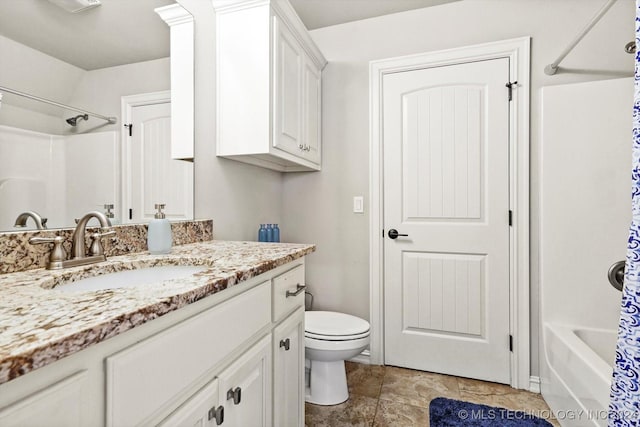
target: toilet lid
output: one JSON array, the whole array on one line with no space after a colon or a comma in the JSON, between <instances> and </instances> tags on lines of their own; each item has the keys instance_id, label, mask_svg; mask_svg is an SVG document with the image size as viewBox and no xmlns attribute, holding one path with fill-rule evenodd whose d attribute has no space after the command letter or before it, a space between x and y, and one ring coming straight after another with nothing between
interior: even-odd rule
<instances>
[{"instance_id":1,"label":"toilet lid","mask_svg":"<svg viewBox=\"0 0 640 427\"><path fill-rule=\"evenodd\" d=\"M305 331L307 335L335 337L345 337L357 335L365 335L369 332L370 326L368 322L358 317L342 313L326 311L309 311L305 313Z\"/></svg>"}]
</instances>

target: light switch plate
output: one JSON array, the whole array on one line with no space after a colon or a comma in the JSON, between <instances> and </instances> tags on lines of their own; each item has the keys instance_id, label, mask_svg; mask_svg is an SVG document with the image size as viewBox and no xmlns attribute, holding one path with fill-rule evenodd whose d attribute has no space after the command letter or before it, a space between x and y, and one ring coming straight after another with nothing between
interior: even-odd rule
<instances>
[{"instance_id":1,"label":"light switch plate","mask_svg":"<svg viewBox=\"0 0 640 427\"><path fill-rule=\"evenodd\" d=\"M353 212L356 213L364 213L364 200L363 196L354 196L353 199Z\"/></svg>"}]
</instances>

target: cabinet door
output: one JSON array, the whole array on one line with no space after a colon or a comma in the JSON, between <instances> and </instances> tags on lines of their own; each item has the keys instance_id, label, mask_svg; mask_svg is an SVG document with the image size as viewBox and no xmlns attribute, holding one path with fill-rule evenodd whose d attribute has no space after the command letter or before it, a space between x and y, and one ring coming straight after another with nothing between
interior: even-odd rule
<instances>
[{"instance_id":1,"label":"cabinet door","mask_svg":"<svg viewBox=\"0 0 640 427\"><path fill-rule=\"evenodd\" d=\"M287 427L300 427L304 425L304 308L299 308L277 327L274 330L274 379L274 396L273 400L274 406L274 426Z\"/></svg>"},{"instance_id":2,"label":"cabinet door","mask_svg":"<svg viewBox=\"0 0 640 427\"><path fill-rule=\"evenodd\" d=\"M87 371L81 371L75 374L36 392L29 396L7 407L0 409L0 426L7 427L41 426L64 427L82 427L90 424L87 412L92 398L87 394L87 387L89 379Z\"/></svg>"},{"instance_id":3,"label":"cabinet door","mask_svg":"<svg viewBox=\"0 0 640 427\"><path fill-rule=\"evenodd\" d=\"M320 165L321 161L321 72L309 58L306 58L303 71L303 145L302 152L304 158L317 164Z\"/></svg>"},{"instance_id":4,"label":"cabinet door","mask_svg":"<svg viewBox=\"0 0 640 427\"><path fill-rule=\"evenodd\" d=\"M176 426L185 427L211 427L222 424L224 413L223 407L219 406L219 381L215 379L204 387L174 412L159 424L160 427L172 427Z\"/></svg>"},{"instance_id":5,"label":"cabinet door","mask_svg":"<svg viewBox=\"0 0 640 427\"><path fill-rule=\"evenodd\" d=\"M275 15L273 19L274 43L274 76L273 107L274 133L273 146L277 148L298 156L302 153L301 147L302 143L302 82L303 52L295 37L286 25Z\"/></svg>"},{"instance_id":6,"label":"cabinet door","mask_svg":"<svg viewBox=\"0 0 640 427\"><path fill-rule=\"evenodd\" d=\"M229 427L233 426L244 427L264 427L271 426L271 407L272 403L271 382L272 367L271 362L271 334L261 340L219 375L220 387L220 404L224 406L224 426Z\"/></svg>"}]
</instances>

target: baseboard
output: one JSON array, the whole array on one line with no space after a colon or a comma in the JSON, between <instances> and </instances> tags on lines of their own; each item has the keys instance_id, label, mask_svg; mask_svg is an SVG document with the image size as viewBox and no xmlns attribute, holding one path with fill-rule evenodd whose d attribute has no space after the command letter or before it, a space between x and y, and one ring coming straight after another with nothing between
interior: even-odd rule
<instances>
[{"instance_id":1,"label":"baseboard","mask_svg":"<svg viewBox=\"0 0 640 427\"><path fill-rule=\"evenodd\" d=\"M366 364L370 364L370 350L366 349L358 355L350 359L349 360L349 361L357 363Z\"/></svg>"},{"instance_id":2,"label":"baseboard","mask_svg":"<svg viewBox=\"0 0 640 427\"><path fill-rule=\"evenodd\" d=\"M529 391L540 394L541 390L540 381L540 377L536 376L530 376L529 385Z\"/></svg>"}]
</instances>

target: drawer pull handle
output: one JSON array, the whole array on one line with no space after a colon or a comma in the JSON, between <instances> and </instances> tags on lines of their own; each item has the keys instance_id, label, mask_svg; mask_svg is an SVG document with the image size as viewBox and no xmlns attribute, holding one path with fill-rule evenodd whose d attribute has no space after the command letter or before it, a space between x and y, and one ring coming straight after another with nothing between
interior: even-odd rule
<instances>
[{"instance_id":1,"label":"drawer pull handle","mask_svg":"<svg viewBox=\"0 0 640 427\"><path fill-rule=\"evenodd\" d=\"M221 425L224 421L224 407L222 406L217 407L219 408L211 408L208 413L208 420L214 419L214 417L216 421L216 425Z\"/></svg>"},{"instance_id":2,"label":"drawer pull handle","mask_svg":"<svg viewBox=\"0 0 640 427\"><path fill-rule=\"evenodd\" d=\"M284 347L285 351L288 351L290 348L290 339L288 338L285 340L281 340L279 344L280 349L281 348Z\"/></svg>"},{"instance_id":3,"label":"drawer pull handle","mask_svg":"<svg viewBox=\"0 0 640 427\"><path fill-rule=\"evenodd\" d=\"M286 298L293 296L293 297L297 296L301 293L306 289L306 285L302 285L298 284L296 286L296 291L293 292L288 290L286 292Z\"/></svg>"},{"instance_id":4,"label":"drawer pull handle","mask_svg":"<svg viewBox=\"0 0 640 427\"><path fill-rule=\"evenodd\" d=\"M232 399L233 399L234 405L236 405L240 404L241 400L241 388L239 387L234 388L236 389L229 389L227 393L227 400Z\"/></svg>"}]
</instances>

